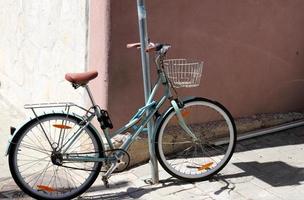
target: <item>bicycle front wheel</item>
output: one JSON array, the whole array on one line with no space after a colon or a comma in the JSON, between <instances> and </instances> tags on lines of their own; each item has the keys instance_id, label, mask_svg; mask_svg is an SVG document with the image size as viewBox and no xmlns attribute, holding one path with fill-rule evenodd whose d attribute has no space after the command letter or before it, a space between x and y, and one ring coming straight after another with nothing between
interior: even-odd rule
<instances>
[{"instance_id":1,"label":"bicycle front wheel","mask_svg":"<svg viewBox=\"0 0 304 200\"><path fill-rule=\"evenodd\" d=\"M102 166L102 162L65 161L65 157L72 155L77 156L79 155L84 156L88 155L98 157L103 157L103 146L96 132L90 124L84 128L81 119L71 115L63 114L46 114L34 119L29 122L17 132L12 142L9 154L9 165L12 176L19 187L26 193L36 199L52 200L65 199L71 199L81 194L90 187L97 177ZM82 129L79 136L64 153L63 150L69 143L76 133Z\"/></svg>"},{"instance_id":2,"label":"bicycle front wheel","mask_svg":"<svg viewBox=\"0 0 304 200\"><path fill-rule=\"evenodd\" d=\"M206 180L220 171L229 161L234 151L236 140L236 128L231 114L219 103L203 98L195 98L193 99L184 101L184 106L181 110L181 114L187 126L195 136L188 133L180 124L174 109L171 107L162 120L156 134L155 146L157 155L159 162L166 171L173 176L180 179L192 182Z\"/></svg>"}]
</instances>

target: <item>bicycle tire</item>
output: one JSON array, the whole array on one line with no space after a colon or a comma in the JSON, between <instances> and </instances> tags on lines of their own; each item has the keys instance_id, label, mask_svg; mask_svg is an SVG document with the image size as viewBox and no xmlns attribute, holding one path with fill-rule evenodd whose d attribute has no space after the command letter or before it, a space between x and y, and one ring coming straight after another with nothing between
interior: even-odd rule
<instances>
[{"instance_id":1,"label":"bicycle tire","mask_svg":"<svg viewBox=\"0 0 304 200\"><path fill-rule=\"evenodd\" d=\"M11 142L11 149L9 153L9 167L13 178L17 185L28 195L36 199L52 200L65 199L72 199L82 194L93 184L97 177L102 166L102 162L94 162L91 171L88 172L88 176L74 191L73 186L75 183L75 187L80 178L85 172L79 170L62 167L53 164L53 166L49 167L50 161L52 159L49 154L47 148L42 146L43 144L47 144L47 142L43 141L43 134L39 135L39 123L41 122L45 127L48 122L50 127L55 126L50 123L61 121L66 120L65 124L71 125L76 124L71 131L82 121L80 118L74 116L61 113L53 113L51 114L46 114L33 119L23 126ZM93 147L98 152L99 158L104 156L103 146L94 128L89 124L81 133L81 138L83 134L87 134L89 138L84 138L89 141L91 138ZM26 161L30 162L33 158L34 163L30 170L32 174L37 174L36 186L35 185L31 186L31 181L27 182L27 178L35 175L25 175L23 177L22 173L28 170L21 169L22 166L27 165ZM49 162L47 166L42 170L41 175L35 170L39 167L37 163L39 160L44 162L41 165L45 166L45 162ZM25 153L28 151L34 153L30 155L24 155L25 159L20 161L21 152ZM74 152L78 149L84 148L82 144L83 140L76 144L80 144L80 147L76 146L72 147ZM53 176L52 178L48 178L49 169L53 167ZM39 153L47 155L44 160L40 160ZM55 142L56 138L57 129L54 134L53 134ZM85 165L90 167L91 163L85 163ZM79 163L71 163L73 167ZM29 146L28 142L32 142L32 146ZM42 176L41 182L37 180ZM28 139L32 134L33 138ZM35 141L38 147L34 146ZM52 135L51 130L48 135ZM46 185L48 181L50 185ZM67 183L67 187L63 185ZM59 190L54 186L58 186ZM84 147L88 149L90 147ZM72 190L69 192L66 190ZM54 181L52 182L54 176Z\"/></svg>"},{"instance_id":2,"label":"bicycle tire","mask_svg":"<svg viewBox=\"0 0 304 200\"><path fill-rule=\"evenodd\" d=\"M173 107L170 107L164 116L157 129L155 140L155 151L159 162L164 169L167 172L174 177L189 182L193 182L206 180L219 172L230 160L235 148L236 142L236 129L234 121L231 115L227 109L219 103L205 98L196 97L183 102L184 107L180 110L187 125L194 134L201 140L194 142L192 138L182 129L175 114ZM221 141L223 141L228 139L228 145L223 144L217 146L213 145ZM202 115L198 115L201 111L206 112L206 118L203 118ZM201 151L201 155L194 155L194 152L198 152L197 150ZM228 132L227 136L223 134ZM218 128L218 132L214 131ZM222 153L220 150L222 148Z\"/></svg>"}]
</instances>

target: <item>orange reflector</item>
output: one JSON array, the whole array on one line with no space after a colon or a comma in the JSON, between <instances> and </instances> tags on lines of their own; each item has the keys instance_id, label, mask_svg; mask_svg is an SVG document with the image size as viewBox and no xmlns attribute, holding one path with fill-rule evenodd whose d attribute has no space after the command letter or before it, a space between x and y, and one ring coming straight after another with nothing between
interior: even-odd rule
<instances>
[{"instance_id":1,"label":"orange reflector","mask_svg":"<svg viewBox=\"0 0 304 200\"><path fill-rule=\"evenodd\" d=\"M190 111L186 109L182 109L184 110L181 110L181 114L184 119L190 116ZM178 123L178 118L176 115L175 118L173 120L174 123Z\"/></svg>"},{"instance_id":2,"label":"orange reflector","mask_svg":"<svg viewBox=\"0 0 304 200\"><path fill-rule=\"evenodd\" d=\"M190 111L185 109L181 111L182 116L184 117L188 117L190 115Z\"/></svg>"},{"instance_id":3,"label":"orange reflector","mask_svg":"<svg viewBox=\"0 0 304 200\"><path fill-rule=\"evenodd\" d=\"M42 185L37 185L38 190L49 192L55 192L56 190L48 186Z\"/></svg>"},{"instance_id":4,"label":"orange reflector","mask_svg":"<svg viewBox=\"0 0 304 200\"><path fill-rule=\"evenodd\" d=\"M209 162L211 163L207 163L203 165L200 167L198 167L198 171L201 171L206 169L210 169L211 165L212 167L213 162Z\"/></svg>"},{"instance_id":5,"label":"orange reflector","mask_svg":"<svg viewBox=\"0 0 304 200\"><path fill-rule=\"evenodd\" d=\"M56 128L65 129L71 129L71 127L66 125L60 124L54 124L52 125Z\"/></svg>"}]
</instances>

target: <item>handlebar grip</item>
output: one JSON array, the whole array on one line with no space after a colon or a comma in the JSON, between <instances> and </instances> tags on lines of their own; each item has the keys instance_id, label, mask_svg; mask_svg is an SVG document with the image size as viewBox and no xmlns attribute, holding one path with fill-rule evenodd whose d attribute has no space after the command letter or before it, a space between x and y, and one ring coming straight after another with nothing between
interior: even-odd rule
<instances>
[{"instance_id":1,"label":"handlebar grip","mask_svg":"<svg viewBox=\"0 0 304 200\"><path fill-rule=\"evenodd\" d=\"M129 48L140 48L141 44L139 43L129 43L131 44L127 44L126 47Z\"/></svg>"},{"instance_id":2,"label":"handlebar grip","mask_svg":"<svg viewBox=\"0 0 304 200\"><path fill-rule=\"evenodd\" d=\"M141 43L129 43L131 44L127 44L126 47L129 48L135 48L140 49L141 47ZM145 51L148 52L149 52L155 49L156 46L157 48L157 44L155 44L151 42L148 44L148 46Z\"/></svg>"},{"instance_id":3,"label":"handlebar grip","mask_svg":"<svg viewBox=\"0 0 304 200\"><path fill-rule=\"evenodd\" d=\"M168 46L169 49L170 47L170 45L168 44L154 43L150 42L148 45L148 46L145 50L146 52L157 51L161 50L163 47ZM141 43L130 43L125 46L128 48L135 48L140 49L141 47Z\"/></svg>"}]
</instances>

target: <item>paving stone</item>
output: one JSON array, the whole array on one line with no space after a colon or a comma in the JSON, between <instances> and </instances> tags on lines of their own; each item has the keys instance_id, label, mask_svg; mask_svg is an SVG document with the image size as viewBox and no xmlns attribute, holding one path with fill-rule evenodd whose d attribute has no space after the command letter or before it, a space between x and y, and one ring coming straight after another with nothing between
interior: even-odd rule
<instances>
[{"instance_id":1,"label":"paving stone","mask_svg":"<svg viewBox=\"0 0 304 200\"><path fill-rule=\"evenodd\" d=\"M151 168L150 164L146 164L141 166L140 166L131 170L131 174L132 173L138 177L139 178L149 176L151 177Z\"/></svg>"},{"instance_id":2,"label":"paving stone","mask_svg":"<svg viewBox=\"0 0 304 200\"><path fill-rule=\"evenodd\" d=\"M149 200L162 199L163 197L156 194L158 193L153 194L155 193L148 193L146 194L145 194L139 198L137 199L142 200ZM132 196L132 199L136 199L138 198L133 198Z\"/></svg>"},{"instance_id":3,"label":"paving stone","mask_svg":"<svg viewBox=\"0 0 304 200\"><path fill-rule=\"evenodd\" d=\"M164 186L158 189L157 192L161 195L168 195L176 193L180 191L181 191L185 190L179 186L181 185L172 185L168 186Z\"/></svg>"},{"instance_id":4,"label":"paving stone","mask_svg":"<svg viewBox=\"0 0 304 200\"><path fill-rule=\"evenodd\" d=\"M243 196L244 196L249 199L255 200L259 200L263 199L271 200L271 199L275 200L279 199L278 196L277 196L270 192L252 183L242 183L244 184L240 184L236 185L235 191L236 191Z\"/></svg>"},{"instance_id":5,"label":"paving stone","mask_svg":"<svg viewBox=\"0 0 304 200\"><path fill-rule=\"evenodd\" d=\"M259 160L263 157L259 154L259 151L255 150L247 150L249 151L241 152L236 152L233 154L233 158L238 159L238 160L243 162L247 162Z\"/></svg>"},{"instance_id":6,"label":"paving stone","mask_svg":"<svg viewBox=\"0 0 304 200\"><path fill-rule=\"evenodd\" d=\"M302 190L297 189L295 186L285 186L283 187L275 187L267 188L266 190L274 194L278 197L285 200L303 200L304 195L304 191Z\"/></svg>"},{"instance_id":7,"label":"paving stone","mask_svg":"<svg viewBox=\"0 0 304 200\"><path fill-rule=\"evenodd\" d=\"M229 192L229 196L228 199L231 200L248 200L248 198L238 193L237 191L233 190Z\"/></svg>"},{"instance_id":8,"label":"paving stone","mask_svg":"<svg viewBox=\"0 0 304 200\"><path fill-rule=\"evenodd\" d=\"M204 195L202 191L197 188L190 188L192 189L187 189L174 193L174 195L182 198L183 199L203 199L210 198L210 196L208 195Z\"/></svg>"},{"instance_id":9,"label":"paving stone","mask_svg":"<svg viewBox=\"0 0 304 200\"><path fill-rule=\"evenodd\" d=\"M229 192L224 190L222 191L211 192L208 194L212 199L221 200L226 200L230 198L229 196Z\"/></svg>"},{"instance_id":10,"label":"paving stone","mask_svg":"<svg viewBox=\"0 0 304 200\"><path fill-rule=\"evenodd\" d=\"M226 184L221 182L223 181L211 181L213 182L208 181L204 181L202 182L195 183L195 186L200 190L204 193L202 194L207 194L211 192L215 192L223 190L228 185Z\"/></svg>"},{"instance_id":11,"label":"paving stone","mask_svg":"<svg viewBox=\"0 0 304 200\"><path fill-rule=\"evenodd\" d=\"M159 179L162 180L168 179L173 177L165 171L160 171L159 174Z\"/></svg>"}]
</instances>

